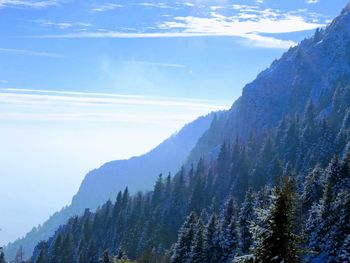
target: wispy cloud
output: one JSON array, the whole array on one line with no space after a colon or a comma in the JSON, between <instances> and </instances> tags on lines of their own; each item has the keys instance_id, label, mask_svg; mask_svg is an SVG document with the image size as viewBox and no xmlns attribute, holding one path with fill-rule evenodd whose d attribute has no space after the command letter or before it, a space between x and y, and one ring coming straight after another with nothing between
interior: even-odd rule
<instances>
[{"instance_id":1,"label":"wispy cloud","mask_svg":"<svg viewBox=\"0 0 350 263\"><path fill-rule=\"evenodd\" d=\"M272 34L287 33L310 30L324 26L324 23L319 22L318 15L313 13L308 15L300 10L285 12L275 9L261 9L257 6L251 5L242 5L236 4L231 6L231 10L236 10L234 15L225 15L220 12L221 6L209 6L210 14L206 16L183 16L171 17L165 21L161 21L152 27L152 30L140 32L125 32L112 30L98 31L73 32L65 34L57 34L38 36L40 38L165 38L204 37L238 37L247 40L243 42L248 45L267 48L280 48L284 49L296 44L292 41L278 39L272 36L267 37L263 34ZM138 5L154 6L155 4L141 3ZM164 7L162 3L156 4Z\"/></svg>"},{"instance_id":2,"label":"wispy cloud","mask_svg":"<svg viewBox=\"0 0 350 263\"><path fill-rule=\"evenodd\" d=\"M202 37L239 37L243 39L251 40L251 42L247 41L246 44L253 43L252 46L268 48L278 48L285 49L297 44L295 42L282 40L271 37L267 37L252 33L243 34L239 34L226 32L185 32L147 33L123 33L110 31L108 32L87 32L67 34L55 35L48 35L38 37L40 38L113 38L126 39L149 38L179 38Z\"/></svg>"},{"instance_id":3,"label":"wispy cloud","mask_svg":"<svg viewBox=\"0 0 350 263\"><path fill-rule=\"evenodd\" d=\"M318 0L306 0L306 3L311 4L316 4L320 1Z\"/></svg>"},{"instance_id":4,"label":"wispy cloud","mask_svg":"<svg viewBox=\"0 0 350 263\"><path fill-rule=\"evenodd\" d=\"M156 3L144 2L138 3L139 6L149 7L165 9L177 9L179 8L175 6L171 6L166 4L162 2Z\"/></svg>"},{"instance_id":5,"label":"wispy cloud","mask_svg":"<svg viewBox=\"0 0 350 263\"><path fill-rule=\"evenodd\" d=\"M41 90L20 89L0 89L0 101L4 103L24 103L37 105L42 104L46 105L51 103L57 105L55 104L90 106L109 106L132 105L145 105L163 107L183 107L195 109L200 109L217 110L222 109L222 105L211 104L206 100L199 100L187 98L168 98L150 97L134 95L113 94L95 93L73 92Z\"/></svg>"},{"instance_id":6,"label":"wispy cloud","mask_svg":"<svg viewBox=\"0 0 350 263\"><path fill-rule=\"evenodd\" d=\"M183 5L189 7L193 7L196 5L194 3L188 2L184 2Z\"/></svg>"},{"instance_id":7,"label":"wispy cloud","mask_svg":"<svg viewBox=\"0 0 350 263\"><path fill-rule=\"evenodd\" d=\"M119 94L95 93L59 91L23 89L0 89L0 120L13 121L68 121L119 122L153 123L161 123L165 121L189 121L199 115L207 113L211 111L226 109L230 106L230 102L218 102L187 98L166 98Z\"/></svg>"},{"instance_id":8,"label":"wispy cloud","mask_svg":"<svg viewBox=\"0 0 350 263\"><path fill-rule=\"evenodd\" d=\"M0 79L0 83L1 83L5 84L9 82L6 80Z\"/></svg>"},{"instance_id":9,"label":"wispy cloud","mask_svg":"<svg viewBox=\"0 0 350 263\"><path fill-rule=\"evenodd\" d=\"M105 3L94 7L93 9L92 7L92 11L97 12L103 12L110 11L114 10L118 8L122 8L123 6L124 5L113 3Z\"/></svg>"},{"instance_id":10,"label":"wispy cloud","mask_svg":"<svg viewBox=\"0 0 350 263\"><path fill-rule=\"evenodd\" d=\"M139 61L131 60L129 61L125 61L125 63L136 64L146 65L159 67L174 68L187 68L187 66L180 64L168 63L164 63L148 61Z\"/></svg>"},{"instance_id":11,"label":"wispy cloud","mask_svg":"<svg viewBox=\"0 0 350 263\"><path fill-rule=\"evenodd\" d=\"M21 55L36 56L43 57L58 58L62 58L62 55L56 53L52 53L46 52L29 50L19 49L1 48L0 49L0 53L4 53Z\"/></svg>"},{"instance_id":12,"label":"wispy cloud","mask_svg":"<svg viewBox=\"0 0 350 263\"><path fill-rule=\"evenodd\" d=\"M4 8L8 7L15 8L32 8L37 9L46 8L52 6L56 6L63 2L62 0L0 0L0 8Z\"/></svg>"},{"instance_id":13,"label":"wispy cloud","mask_svg":"<svg viewBox=\"0 0 350 263\"><path fill-rule=\"evenodd\" d=\"M31 21L40 24L41 26L52 27L62 29L66 29L74 27L79 28L85 28L93 26L89 23L83 22L63 21L59 22L55 22L50 20L37 19Z\"/></svg>"}]
</instances>

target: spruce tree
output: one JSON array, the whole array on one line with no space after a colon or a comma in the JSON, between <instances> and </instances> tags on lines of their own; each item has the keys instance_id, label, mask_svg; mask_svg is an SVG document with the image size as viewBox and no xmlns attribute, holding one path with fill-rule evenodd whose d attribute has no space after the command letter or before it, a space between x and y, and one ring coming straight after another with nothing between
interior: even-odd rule
<instances>
[{"instance_id":1,"label":"spruce tree","mask_svg":"<svg viewBox=\"0 0 350 263\"><path fill-rule=\"evenodd\" d=\"M195 231L194 236L191 247L191 250L187 260L185 261L188 263L203 263L204 257L203 252L204 226L202 220L199 218L197 223L195 227Z\"/></svg>"},{"instance_id":2,"label":"spruce tree","mask_svg":"<svg viewBox=\"0 0 350 263\"><path fill-rule=\"evenodd\" d=\"M325 178L326 182L334 193L334 197L339 193L342 186L341 169L341 165L338 156L334 156L325 171Z\"/></svg>"},{"instance_id":3,"label":"spruce tree","mask_svg":"<svg viewBox=\"0 0 350 263\"><path fill-rule=\"evenodd\" d=\"M108 250L105 250L102 255L101 259L100 260L101 263L112 263L112 261L109 254Z\"/></svg>"},{"instance_id":4,"label":"spruce tree","mask_svg":"<svg viewBox=\"0 0 350 263\"><path fill-rule=\"evenodd\" d=\"M203 263L214 263L219 262L220 251L219 240L219 228L216 215L213 213L210 218L206 226L205 227L203 241Z\"/></svg>"},{"instance_id":5,"label":"spruce tree","mask_svg":"<svg viewBox=\"0 0 350 263\"><path fill-rule=\"evenodd\" d=\"M307 175L303 185L303 189L301 197L302 203L302 210L304 214L308 214L307 213L313 204L318 202L322 196L323 188L322 181L323 171L321 167L317 166Z\"/></svg>"},{"instance_id":6,"label":"spruce tree","mask_svg":"<svg viewBox=\"0 0 350 263\"><path fill-rule=\"evenodd\" d=\"M60 233L59 233L54 242L52 252L51 250L50 263L61 263L62 251L61 252L62 246L62 242L63 242L62 238L62 234Z\"/></svg>"},{"instance_id":7,"label":"spruce tree","mask_svg":"<svg viewBox=\"0 0 350 263\"><path fill-rule=\"evenodd\" d=\"M240 248L244 254L249 252L252 245L252 236L250 231L250 227L252 222L254 218L254 195L251 189L249 189L246 194L245 199L241 207L239 214L239 219L238 223L240 234Z\"/></svg>"},{"instance_id":8,"label":"spruce tree","mask_svg":"<svg viewBox=\"0 0 350 263\"><path fill-rule=\"evenodd\" d=\"M174 246L173 252L172 254L171 261L174 263L185 263L190 254L191 249L193 240L194 239L196 224L198 223L198 219L195 213L193 211L187 218L184 223L179 232L178 239Z\"/></svg>"},{"instance_id":9,"label":"spruce tree","mask_svg":"<svg viewBox=\"0 0 350 263\"><path fill-rule=\"evenodd\" d=\"M155 207L159 204L162 199L163 191L163 176L164 175L160 174L156 182L154 187L152 199L152 203L153 207Z\"/></svg>"},{"instance_id":10,"label":"spruce tree","mask_svg":"<svg viewBox=\"0 0 350 263\"><path fill-rule=\"evenodd\" d=\"M225 206L221 221L220 222L220 257L221 262L231 262L238 249L239 233L237 223L237 210L236 205L232 197L231 197Z\"/></svg>"},{"instance_id":11,"label":"spruce tree","mask_svg":"<svg viewBox=\"0 0 350 263\"><path fill-rule=\"evenodd\" d=\"M255 235L256 242L256 246L254 249L254 254L257 262L276 262L295 263L300 261L298 249L298 238L293 232L293 219L294 215L293 210L293 183L288 177L284 177L283 180L282 187L276 187L274 190L274 197L271 207L264 213L260 213L260 218L266 225L262 227L258 225L253 227L252 230Z\"/></svg>"},{"instance_id":12,"label":"spruce tree","mask_svg":"<svg viewBox=\"0 0 350 263\"><path fill-rule=\"evenodd\" d=\"M0 263L6 263L5 258L4 252L0 250Z\"/></svg>"},{"instance_id":13,"label":"spruce tree","mask_svg":"<svg viewBox=\"0 0 350 263\"><path fill-rule=\"evenodd\" d=\"M46 257L44 250L41 250L37 259L35 262L38 263L48 263L47 259L47 255Z\"/></svg>"}]
</instances>

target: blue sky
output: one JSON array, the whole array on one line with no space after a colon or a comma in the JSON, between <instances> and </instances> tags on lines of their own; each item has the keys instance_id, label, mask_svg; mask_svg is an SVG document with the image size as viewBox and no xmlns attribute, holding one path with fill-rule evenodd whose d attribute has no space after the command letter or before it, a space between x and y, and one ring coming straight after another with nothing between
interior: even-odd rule
<instances>
[{"instance_id":1,"label":"blue sky","mask_svg":"<svg viewBox=\"0 0 350 263\"><path fill-rule=\"evenodd\" d=\"M76 192L85 173L109 160L125 158L145 152L173 133L186 123L210 111L228 108L241 93L243 86L254 79L256 75L290 47L311 34L316 28L325 26L337 15L346 4L347 0L244 0L125 1L109 0L0 0L0 171L2 214L0 221L0 244L15 239L45 219L53 212L70 202L72 195Z\"/></svg>"}]
</instances>

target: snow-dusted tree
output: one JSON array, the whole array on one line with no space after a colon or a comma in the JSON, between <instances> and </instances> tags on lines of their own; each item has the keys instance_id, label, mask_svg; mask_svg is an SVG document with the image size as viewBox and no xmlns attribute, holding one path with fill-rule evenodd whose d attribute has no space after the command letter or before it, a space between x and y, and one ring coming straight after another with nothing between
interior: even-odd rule
<instances>
[{"instance_id":1,"label":"snow-dusted tree","mask_svg":"<svg viewBox=\"0 0 350 263\"><path fill-rule=\"evenodd\" d=\"M332 215L332 210L333 194L332 187L330 181L327 181L324 191L323 196L319 203L312 206L308 220L306 224L306 234L308 245L314 252L320 252L321 250L325 250L324 246L326 234L329 232L331 226L334 221L334 215Z\"/></svg>"},{"instance_id":2,"label":"snow-dusted tree","mask_svg":"<svg viewBox=\"0 0 350 263\"><path fill-rule=\"evenodd\" d=\"M233 257L237 253L239 241L239 233L237 219L237 210L236 205L232 198L230 198L225 207L220 224L220 253L221 258L220 262L232 262Z\"/></svg>"},{"instance_id":3,"label":"snow-dusted tree","mask_svg":"<svg viewBox=\"0 0 350 263\"><path fill-rule=\"evenodd\" d=\"M197 216L193 211L186 219L179 232L178 239L175 245L174 246L172 255L171 260L174 263L185 263L188 258L191 251L193 241L195 233L196 225L198 222L198 218Z\"/></svg>"},{"instance_id":4,"label":"snow-dusted tree","mask_svg":"<svg viewBox=\"0 0 350 263\"><path fill-rule=\"evenodd\" d=\"M338 151L342 150L344 146L342 141L342 134L339 134L339 138L335 139L335 136L332 130L332 129L326 119L325 119L321 121L318 133L318 145L316 149L315 155L317 156L317 160L322 166L326 166L329 161L334 153L334 151L338 148L337 152ZM337 148L337 143L339 146Z\"/></svg>"},{"instance_id":5,"label":"snow-dusted tree","mask_svg":"<svg viewBox=\"0 0 350 263\"><path fill-rule=\"evenodd\" d=\"M239 218L238 223L240 234L240 244L239 246L243 254L244 253L248 253L252 244L252 236L250 231L250 227L252 222L254 218L254 195L251 189L249 189L246 194L244 202L242 204L239 214Z\"/></svg>"},{"instance_id":6,"label":"snow-dusted tree","mask_svg":"<svg viewBox=\"0 0 350 263\"><path fill-rule=\"evenodd\" d=\"M349 190L350 188L350 150L346 155L341 164L340 172L341 184L341 188L347 190Z\"/></svg>"},{"instance_id":7,"label":"snow-dusted tree","mask_svg":"<svg viewBox=\"0 0 350 263\"><path fill-rule=\"evenodd\" d=\"M204 227L203 223L201 219L199 219L195 227L195 231L193 240L192 241L191 250L189 255L186 261L188 263L202 263L204 259L203 250L203 244L204 240L203 239L204 231Z\"/></svg>"},{"instance_id":8,"label":"snow-dusted tree","mask_svg":"<svg viewBox=\"0 0 350 263\"><path fill-rule=\"evenodd\" d=\"M293 232L293 225L294 209L293 205L294 193L292 180L288 177L284 177L281 189L277 186L274 190L273 202L269 209L259 213L262 224L253 225L252 230L256 243L254 250L254 254L257 262L277 262L294 263L299 261L298 237Z\"/></svg>"},{"instance_id":9,"label":"snow-dusted tree","mask_svg":"<svg viewBox=\"0 0 350 263\"><path fill-rule=\"evenodd\" d=\"M349 263L350 261L350 234L347 234L347 235L344 240L343 239L342 245L340 249L340 254L339 252L338 258L339 262L344 262Z\"/></svg>"},{"instance_id":10,"label":"snow-dusted tree","mask_svg":"<svg viewBox=\"0 0 350 263\"><path fill-rule=\"evenodd\" d=\"M340 169L341 171L341 165L338 156L334 156L325 171L325 179L327 184L329 184L329 186L334 194L335 197L340 191L342 183Z\"/></svg>"},{"instance_id":11,"label":"snow-dusted tree","mask_svg":"<svg viewBox=\"0 0 350 263\"><path fill-rule=\"evenodd\" d=\"M214 263L219 262L219 242L218 237L219 233L217 218L215 214L213 213L210 218L206 226L205 226L203 239L203 263Z\"/></svg>"},{"instance_id":12,"label":"snow-dusted tree","mask_svg":"<svg viewBox=\"0 0 350 263\"><path fill-rule=\"evenodd\" d=\"M308 173L305 180L303 185L303 189L301 197L302 203L302 209L303 213L307 213L307 211L311 208L314 203L317 203L322 196L323 190L322 177L324 172L322 168L320 166L316 166L312 171Z\"/></svg>"}]
</instances>

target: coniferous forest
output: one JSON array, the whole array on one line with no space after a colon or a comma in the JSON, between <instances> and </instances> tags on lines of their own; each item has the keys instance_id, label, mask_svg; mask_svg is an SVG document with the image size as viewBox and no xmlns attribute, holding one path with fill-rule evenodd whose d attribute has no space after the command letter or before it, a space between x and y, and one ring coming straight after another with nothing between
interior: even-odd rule
<instances>
[{"instance_id":1,"label":"coniferous forest","mask_svg":"<svg viewBox=\"0 0 350 263\"><path fill-rule=\"evenodd\" d=\"M92 263L107 260L105 254L116 255L123 251L130 258L142 262L297 262L316 256L327 262L348 262L350 253L350 154L341 140L343 135L349 132L347 113L339 129L331 125L334 115L320 123L315 119L314 106L310 103L302 116L295 116L284 119L276 130L259 138L251 134L248 141L244 143L237 138L232 142L222 144L217 160L207 163L201 158L195 167L184 168L175 175L160 175L152 192L142 193L130 196L127 189L119 193L115 202L107 202L95 214L86 210L83 216L71 218L68 223L60 228L50 240L38 244L33 257L33 262L67 262Z\"/></svg>"},{"instance_id":2,"label":"coniferous forest","mask_svg":"<svg viewBox=\"0 0 350 263\"><path fill-rule=\"evenodd\" d=\"M281 118L275 121L275 125L257 126L240 134L236 134L227 129L231 112L217 114L201 143L207 145L220 141L215 152L200 155L193 151L191 162L187 163L175 174L160 174L152 191L130 194L128 188L118 193L116 200L110 200L93 212L86 208L83 215L70 218L67 223L59 227L52 237L37 244L29 263L94 263L103 262L184 263L279 262L291 263L304 262L350 262L350 74L337 76L333 86L319 89L318 99L306 95L309 82L303 79L303 74L310 75L309 66L305 61L309 46L314 46L328 36L324 49L330 50L337 49L332 44L334 34L342 36L348 34L350 15L348 10L327 29L317 31L313 37L304 41L297 47L291 48L288 54L293 54L295 63L299 63L297 80L288 102L288 110L282 111ZM0 263L5 263L3 252L0 257ZM345 46L348 52L350 48L347 42Z\"/></svg>"}]
</instances>

